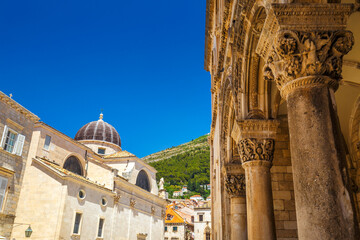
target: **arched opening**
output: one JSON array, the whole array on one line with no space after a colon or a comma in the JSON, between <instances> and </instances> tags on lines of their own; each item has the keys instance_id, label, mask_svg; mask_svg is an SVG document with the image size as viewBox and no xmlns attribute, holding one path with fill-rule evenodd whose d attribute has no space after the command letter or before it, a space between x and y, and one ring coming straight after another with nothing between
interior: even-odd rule
<instances>
[{"instance_id":1,"label":"arched opening","mask_svg":"<svg viewBox=\"0 0 360 240\"><path fill-rule=\"evenodd\" d=\"M209 226L207 225L204 230L205 240L211 240L211 230Z\"/></svg>"},{"instance_id":2,"label":"arched opening","mask_svg":"<svg viewBox=\"0 0 360 240\"><path fill-rule=\"evenodd\" d=\"M136 184L138 186L144 189L145 190L150 192L150 186L149 179L147 173L143 170L141 170L138 175L137 177Z\"/></svg>"},{"instance_id":3,"label":"arched opening","mask_svg":"<svg viewBox=\"0 0 360 240\"><path fill-rule=\"evenodd\" d=\"M74 173L82 176L83 174L83 170L80 161L77 157L73 156L70 156L65 162L63 168L70 171Z\"/></svg>"}]
</instances>

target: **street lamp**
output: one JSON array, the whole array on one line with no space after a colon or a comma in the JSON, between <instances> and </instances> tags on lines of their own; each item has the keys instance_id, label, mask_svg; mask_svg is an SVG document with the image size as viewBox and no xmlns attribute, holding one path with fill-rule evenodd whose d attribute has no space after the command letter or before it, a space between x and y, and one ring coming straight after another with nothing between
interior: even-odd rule
<instances>
[{"instance_id":1,"label":"street lamp","mask_svg":"<svg viewBox=\"0 0 360 240\"><path fill-rule=\"evenodd\" d=\"M28 227L25 231L25 236L26 238L30 238L30 237L32 234L33 230L31 229L31 225L27 223L14 223L14 227L16 227L22 225L28 225Z\"/></svg>"},{"instance_id":2,"label":"street lamp","mask_svg":"<svg viewBox=\"0 0 360 240\"><path fill-rule=\"evenodd\" d=\"M29 226L25 231L25 237L28 238L30 237L33 231L32 230L30 224Z\"/></svg>"}]
</instances>

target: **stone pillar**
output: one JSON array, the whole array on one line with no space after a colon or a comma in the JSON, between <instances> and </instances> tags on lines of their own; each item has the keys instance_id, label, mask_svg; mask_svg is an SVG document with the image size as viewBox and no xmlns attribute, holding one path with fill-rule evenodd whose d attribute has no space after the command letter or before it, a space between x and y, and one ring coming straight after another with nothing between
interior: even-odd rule
<instances>
[{"instance_id":1,"label":"stone pillar","mask_svg":"<svg viewBox=\"0 0 360 240\"><path fill-rule=\"evenodd\" d=\"M278 122L269 120L247 120L239 123L240 132L239 149L242 165L245 170L246 182L247 221L248 229L248 240L275 240L276 236L274 215L271 182L270 170L273 158L276 130L278 126Z\"/></svg>"},{"instance_id":2,"label":"stone pillar","mask_svg":"<svg viewBox=\"0 0 360 240\"><path fill-rule=\"evenodd\" d=\"M283 98L287 100L288 117L296 209L299 239L318 239L327 240L334 239L345 240L358 239L357 224L354 207L349 189L346 185L347 177L344 151L342 151L340 142L342 137L338 122L334 92L338 88L341 77L342 58L352 47L354 43L352 33L344 30L329 31L279 31L274 41L273 52L267 62L267 70L272 72L264 74L275 80Z\"/></svg>"},{"instance_id":3,"label":"stone pillar","mask_svg":"<svg viewBox=\"0 0 360 240\"><path fill-rule=\"evenodd\" d=\"M227 178L225 180L225 188L227 192L230 197L230 201L231 223L231 240L247 240L247 227L246 210L245 187L245 175L240 173L237 174L227 174Z\"/></svg>"}]
</instances>

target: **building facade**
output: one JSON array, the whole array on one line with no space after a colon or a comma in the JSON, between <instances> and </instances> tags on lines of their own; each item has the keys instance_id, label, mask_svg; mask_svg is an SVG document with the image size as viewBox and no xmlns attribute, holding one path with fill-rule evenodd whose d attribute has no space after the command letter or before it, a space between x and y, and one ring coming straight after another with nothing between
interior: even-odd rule
<instances>
[{"instance_id":1,"label":"building facade","mask_svg":"<svg viewBox=\"0 0 360 240\"><path fill-rule=\"evenodd\" d=\"M34 126L24 177L16 213L15 222L30 224L33 232L31 237L35 239L135 239L163 239L164 220L166 201L158 196L158 188L156 182L156 170L132 154L122 149L119 133L109 124L104 122L101 115L99 120L87 124L79 130L74 139L67 136L42 122L38 122ZM24 232L27 226L18 226L12 232L11 239L25 239Z\"/></svg>"},{"instance_id":2,"label":"building facade","mask_svg":"<svg viewBox=\"0 0 360 240\"><path fill-rule=\"evenodd\" d=\"M197 240L211 240L211 203L209 202L205 202L205 203L198 207L194 207L194 239Z\"/></svg>"},{"instance_id":3,"label":"building facade","mask_svg":"<svg viewBox=\"0 0 360 240\"><path fill-rule=\"evenodd\" d=\"M191 221L191 214L193 214L186 211L191 209L187 209L181 212L179 208L178 210L178 206L175 202L167 206L166 211L165 219L164 238L166 240L190 240L194 239L193 236L194 225ZM182 206L182 208L187 208L186 206Z\"/></svg>"},{"instance_id":4,"label":"building facade","mask_svg":"<svg viewBox=\"0 0 360 240\"><path fill-rule=\"evenodd\" d=\"M359 3L354 1L345 2L320 0L305 1L301 0L280 1L257 0L245 1L207 0L205 51L205 69L211 73L212 117L210 138L211 162L212 236L214 240L227 239L355 239L359 238L360 168L359 126L360 118L360 29L358 24L360 20Z\"/></svg>"},{"instance_id":5,"label":"building facade","mask_svg":"<svg viewBox=\"0 0 360 240\"><path fill-rule=\"evenodd\" d=\"M0 91L0 132L1 136L0 151L0 238L10 238L13 227L18 225L13 223L16 216L16 210L18 203L21 186L23 181L24 171L27 159L31 139L33 126L39 119L38 117L23 107L15 101Z\"/></svg>"}]
</instances>

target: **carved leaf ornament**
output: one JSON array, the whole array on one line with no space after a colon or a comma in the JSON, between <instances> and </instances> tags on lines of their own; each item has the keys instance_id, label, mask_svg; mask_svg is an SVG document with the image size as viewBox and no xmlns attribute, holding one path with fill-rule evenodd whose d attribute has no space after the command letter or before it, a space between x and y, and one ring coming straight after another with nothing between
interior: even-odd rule
<instances>
[{"instance_id":1,"label":"carved leaf ornament","mask_svg":"<svg viewBox=\"0 0 360 240\"><path fill-rule=\"evenodd\" d=\"M239 145L240 154L242 163L254 160L262 160L272 162L273 158L274 148L275 143L274 139L260 139L250 138L247 138L240 140Z\"/></svg>"},{"instance_id":2,"label":"carved leaf ornament","mask_svg":"<svg viewBox=\"0 0 360 240\"><path fill-rule=\"evenodd\" d=\"M225 188L228 194L233 197L245 196L246 191L245 184L245 175L243 174L236 174L238 175L232 174L228 174L226 179L225 180Z\"/></svg>"},{"instance_id":3,"label":"carved leaf ornament","mask_svg":"<svg viewBox=\"0 0 360 240\"><path fill-rule=\"evenodd\" d=\"M275 41L274 50L267 60L267 64L264 68L264 76L265 80L275 80L279 88L291 81L298 78L309 76L326 76L336 80L341 80L342 61L342 57L350 51L354 43L354 39L353 34L349 31L317 31L311 32L289 31L284 31L279 33Z\"/></svg>"}]
</instances>

